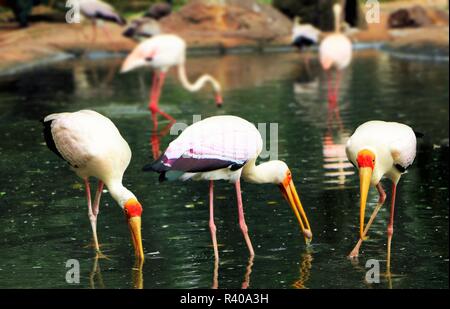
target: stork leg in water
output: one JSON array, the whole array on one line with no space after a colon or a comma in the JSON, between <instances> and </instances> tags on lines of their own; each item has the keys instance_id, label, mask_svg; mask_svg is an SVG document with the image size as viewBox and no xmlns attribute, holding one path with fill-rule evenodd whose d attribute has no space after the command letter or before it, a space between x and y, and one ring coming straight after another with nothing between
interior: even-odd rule
<instances>
[{"instance_id":1,"label":"stork leg in water","mask_svg":"<svg viewBox=\"0 0 450 309\"><path fill-rule=\"evenodd\" d=\"M209 194L210 214L209 227L210 227L212 242L213 242L214 254L216 262L218 262L219 258L218 251L218 247L216 235L216 226L214 222L214 207L213 203L214 199L213 188L213 182L211 179L210 183Z\"/></svg>"},{"instance_id":2,"label":"stork leg in water","mask_svg":"<svg viewBox=\"0 0 450 309\"><path fill-rule=\"evenodd\" d=\"M254 252L252 244L248 234L248 228L246 224L245 219L243 208L242 197L240 185L240 180L237 180L235 185L237 198L239 217L239 224L245 240L249 250L250 256L254 256Z\"/></svg>"},{"instance_id":3,"label":"stork leg in water","mask_svg":"<svg viewBox=\"0 0 450 309\"><path fill-rule=\"evenodd\" d=\"M390 276L390 266L391 248L391 244L393 233L394 213L395 205L396 191L396 187L397 187L395 183L393 183L392 188L391 206L390 219L387 231L388 238L387 251L387 275Z\"/></svg>"},{"instance_id":4,"label":"stork leg in water","mask_svg":"<svg viewBox=\"0 0 450 309\"><path fill-rule=\"evenodd\" d=\"M395 208L396 188L397 187L395 183L393 183L392 186L391 208L390 213L390 219L387 230L388 241L387 246L387 273L388 277L391 274L390 271L391 243L393 234L394 212ZM384 203L386 198L386 194L383 189L380 182L377 186L377 189L380 195L379 200L365 228L363 235L365 237L369 229L380 209ZM360 247L363 241L362 239L359 239L355 247L348 256L352 258L358 257Z\"/></svg>"},{"instance_id":5,"label":"stork leg in water","mask_svg":"<svg viewBox=\"0 0 450 309\"><path fill-rule=\"evenodd\" d=\"M149 110L151 111L154 125L154 129L158 127L157 116L158 113L171 122L175 122L175 119L171 116L164 112L159 109L159 101L163 85L165 80L166 74L165 72L154 72L153 81L150 96Z\"/></svg>"},{"instance_id":6,"label":"stork leg in water","mask_svg":"<svg viewBox=\"0 0 450 309\"><path fill-rule=\"evenodd\" d=\"M386 197L386 194L380 182L376 187L379 193L379 199L377 204L365 228L363 234L365 238L370 227L378 213L380 209L383 205L385 201ZM359 251L361 244L362 246L363 239L360 238L357 243L356 245L349 255L350 258L355 258L359 256Z\"/></svg>"},{"instance_id":7,"label":"stork leg in water","mask_svg":"<svg viewBox=\"0 0 450 309\"><path fill-rule=\"evenodd\" d=\"M98 186L94 200L94 205L92 205L89 180L86 177L84 180L85 182L87 202L88 204L88 214L91 225L93 236L94 245L96 252L96 258L106 258L106 256L101 253L97 235L97 219L99 211L99 206L104 184L102 181L99 181Z\"/></svg>"}]
</instances>

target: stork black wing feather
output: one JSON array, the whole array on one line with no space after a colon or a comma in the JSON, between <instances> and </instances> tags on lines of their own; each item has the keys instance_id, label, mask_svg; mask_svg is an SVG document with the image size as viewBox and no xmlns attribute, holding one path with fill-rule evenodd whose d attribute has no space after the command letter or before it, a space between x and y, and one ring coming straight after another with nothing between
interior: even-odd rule
<instances>
[{"instance_id":1,"label":"stork black wing feather","mask_svg":"<svg viewBox=\"0 0 450 309\"><path fill-rule=\"evenodd\" d=\"M46 122L43 120L41 120L44 126L43 130L44 138L46 142L47 147L53 152L61 158L66 161L60 152L59 152L53 139L53 136L51 130L52 121L48 121Z\"/></svg>"}]
</instances>

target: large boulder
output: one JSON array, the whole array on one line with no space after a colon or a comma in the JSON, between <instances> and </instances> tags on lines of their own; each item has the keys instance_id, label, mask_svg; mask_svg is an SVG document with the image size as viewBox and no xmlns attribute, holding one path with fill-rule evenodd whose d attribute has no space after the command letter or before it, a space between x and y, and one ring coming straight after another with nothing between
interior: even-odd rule
<instances>
[{"instance_id":1,"label":"large boulder","mask_svg":"<svg viewBox=\"0 0 450 309\"><path fill-rule=\"evenodd\" d=\"M389 28L410 28L425 27L433 25L448 25L448 13L435 9L427 8L417 5L407 8L402 8L397 10L390 14L388 21Z\"/></svg>"},{"instance_id":2,"label":"large boulder","mask_svg":"<svg viewBox=\"0 0 450 309\"><path fill-rule=\"evenodd\" d=\"M193 0L176 12L161 20L161 27L163 32L172 32L178 34L187 40L190 45L221 45L225 47L231 47L239 45L260 45L265 43L278 42L289 39L292 27L292 22L280 12L269 5L261 4L254 0L223 0L221 4L211 2L203 0Z\"/></svg>"}]
</instances>

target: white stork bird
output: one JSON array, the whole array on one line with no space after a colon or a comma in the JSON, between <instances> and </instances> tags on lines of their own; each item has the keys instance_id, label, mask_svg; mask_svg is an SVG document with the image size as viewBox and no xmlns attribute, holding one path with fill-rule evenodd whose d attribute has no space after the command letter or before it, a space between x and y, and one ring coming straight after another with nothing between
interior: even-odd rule
<instances>
[{"instance_id":1,"label":"white stork bird","mask_svg":"<svg viewBox=\"0 0 450 309\"><path fill-rule=\"evenodd\" d=\"M328 92L329 100L333 101L337 101L340 78L340 71L346 68L350 64L352 57L352 43L348 37L340 32L342 8L340 4L335 4L333 7L335 26L334 33L327 35L322 41L319 47L319 51L320 61L323 68L327 72L333 67L337 70L336 75L336 80L334 90L331 89L331 78L329 72L328 75Z\"/></svg>"},{"instance_id":2,"label":"white stork bird","mask_svg":"<svg viewBox=\"0 0 450 309\"><path fill-rule=\"evenodd\" d=\"M235 184L239 217L239 223L251 256L255 254L248 233L248 229L245 222L240 183L241 176L247 182L259 184L271 183L278 185L292 208L298 220L307 243L312 237L310 226L293 182L291 173L285 162L275 160L256 165L256 160L261 152L263 145L262 137L254 125L244 119L233 116L215 116L197 122L185 129L181 135L171 143L163 155L153 163L143 167L147 171L152 171L160 173L160 181L177 179L184 180L205 180L210 182L209 192L210 214L210 219L209 223L216 261L219 258L216 235L216 227L214 221L213 198L213 180L227 180Z\"/></svg>"},{"instance_id":3,"label":"white stork bird","mask_svg":"<svg viewBox=\"0 0 450 309\"><path fill-rule=\"evenodd\" d=\"M155 127L157 127L157 123L156 114L158 113L170 121L175 122L174 118L160 110L158 106L159 100L167 71L173 66L177 66L179 78L184 88L191 92L199 91L206 83L210 83L216 94L216 102L219 107L222 103L221 86L217 80L206 74L202 76L192 85L187 78L185 65L186 57L186 44L184 40L178 36L170 34L162 34L153 37L142 42L128 55L123 64L121 70L122 73L128 72L139 67L147 66L155 69L150 97L149 108L151 112Z\"/></svg>"},{"instance_id":4,"label":"white stork bird","mask_svg":"<svg viewBox=\"0 0 450 309\"><path fill-rule=\"evenodd\" d=\"M360 185L360 240L350 254L350 257L357 257L359 253L359 249L369 228L385 200L386 196L380 181L384 176L392 181L392 194L390 218L387 230L388 241L387 248L387 268L389 274L390 266L391 242L393 233L394 211L396 192L397 185L401 176L414 161L416 154L416 136L420 137L421 133L415 133L412 128L406 125L394 122L374 121L369 121L359 126L347 142L346 149L347 156L350 162L359 169ZM376 187L379 193L379 201L366 227L364 229L365 215L365 210L368 192L370 186Z\"/></svg>"},{"instance_id":5,"label":"white stork bird","mask_svg":"<svg viewBox=\"0 0 450 309\"><path fill-rule=\"evenodd\" d=\"M294 19L294 25L292 29L292 44L297 47L301 50L305 47L307 47L318 44L321 35L321 31L312 25L310 24L301 24L301 20L299 16Z\"/></svg>"},{"instance_id":6,"label":"white stork bird","mask_svg":"<svg viewBox=\"0 0 450 309\"><path fill-rule=\"evenodd\" d=\"M122 26L126 25L126 20L116 12L116 10L109 4L100 0L71 0L76 2L80 10L81 14L92 21L93 29L93 34L92 43L94 43L96 39L97 33L97 29L98 21L101 20L113 22L118 24ZM102 27L103 31L110 41L111 40L111 36L106 27Z\"/></svg>"},{"instance_id":7,"label":"white stork bird","mask_svg":"<svg viewBox=\"0 0 450 309\"><path fill-rule=\"evenodd\" d=\"M109 119L94 111L88 110L82 110L74 113L61 113L49 115L43 120L44 128L44 135L48 148L70 164L72 170L85 182L88 207L88 213L92 229L95 248L98 256L102 256L98 242L97 233L97 219L102 191L105 184L114 200L118 203L125 213L131 234L136 256L142 262L144 258L141 236L141 219L142 207L133 193L123 186L122 181L123 175L131 159L131 151L127 143L123 138L114 124ZM89 177L94 177L98 179L98 188L92 206L90 190Z\"/></svg>"}]
</instances>

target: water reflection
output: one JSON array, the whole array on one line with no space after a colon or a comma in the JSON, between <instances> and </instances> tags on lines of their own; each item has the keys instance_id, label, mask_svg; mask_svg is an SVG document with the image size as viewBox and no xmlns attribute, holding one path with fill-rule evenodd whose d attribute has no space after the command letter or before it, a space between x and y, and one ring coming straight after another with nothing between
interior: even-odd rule
<instances>
[{"instance_id":1,"label":"water reflection","mask_svg":"<svg viewBox=\"0 0 450 309\"><path fill-rule=\"evenodd\" d=\"M250 287L250 279L254 262L254 256L250 256L245 270L244 277L243 281L241 285L241 289L246 289ZM211 288L214 289L218 289L219 287L219 260L215 259L213 271L213 282Z\"/></svg>"},{"instance_id":2,"label":"water reflection","mask_svg":"<svg viewBox=\"0 0 450 309\"><path fill-rule=\"evenodd\" d=\"M299 289L307 289L306 284L309 280L312 266L312 263L313 259L311 250L307 249L307 251L301 255L299 273L299 277L292 285L294 288Z\"/></svg>"},{"instance_id":3,"label":"water reflection","mask_svg":"<svg viewBox=\"0 0 450 309\"><path fill-rule=\"evenodd\" d=\"M74 95L82 99L93 99L101 97L112 97L115 93L115 87L111 86L117 74L120 67L120 63L121 59L116 58L104 63L100 65L98 63L91 61L80 61L80 64L72 66L72 71L74 90Z\"/></svg>"},{"instance_id":4,"label":"water reflection","mask_svg":"<svg viewBox=\"0 0 450 309\"><path fill-rule=\"evenodd\" d=\"M135 263L134 267L132 269L132 276L133 288L136 289L143 289L144 287L143 267L143 263L144 264L142 260L137 260Z\"/></svg>"},{"instance_id":5,"label":"water reflection","mask_svg":"<svg viewBox=\"0 0 450 309\"><path fill-rule=\"evenodd\" d=\"M152 130L151 134L150 143L152 154L154 160L158 159L161 155L162 154L160 145L161 143L161 139L165 137L166 135L170 133L171 129L175 123L175 121L170 121L164 128L159 131L158 132L157 122L154 122L153 130Z\"/></svg>"},{"instance_id":6,"label":"water reflection","mask_svg":"<svg viewBox=\"0 0 450 309\"><path fill-rule=\"evenodd\" d=\"M326 177L325 183L333 185L329 188L344 188L347 181L346 177L355 174L352 164L348 161L346 153L346 145L347 141L350 136L350 132L345 129L340 114L340 110L338 100L334 100L329 98L327 114L327 128L322 139L324 165L323 163L324 173Z\"/></svg>"},{"instance_id":7,"label":"water reflection","mask_svg":"<svg viewBox=\"0 0 450 309\"><path fill-rule=\"evenodd\" d=\"M325 178L324 183L328 184L327 189L343 189L348 181L347 177L353 175L354 171L353 167L347 158L345 150L347 140L350 136L351 132L347 130L341 117L341 107L339 102L338 91L335 87L339 86L337 82L334 86L327 85L327 89L331 87L332 95L328 92L325 105L322 102L321 92L323 91L324 85L320 83L320 77L321 71L319 66L315 63L306 60L299 63L299 66L296 72L296 79L294 83L293 90L297 102L300 106L298 112L307 120L320 128L326 123L322 139L322 150L324 174ZM343 79L342 82L345 88L348 79ZM343 104L344 109L348 107L348 104ZM330 77L327 74L327 81ZM321 98L318 100L314 98Z\"/></svg>"},{"instance_id":8,"label":"water reflection","mask_svg":"<svg viewBox=\"0 0 450 309\"><path fill-rule=\"evenodd\" d=\"M226 88L224 109L218 110L210 101L210 91L206 90L192 95L185 92L171 73L167 81L163 107L181 122L190 122L195 113L204 117L226 113L240 116L254 123L279 122L280 158L287 161L301 182L302 198L314 222L316 238L313 256L299 256L304 244L298 236L297 227L284 218L291 218L290 208L266 202L277 198L276 192L251 185L245 186L244 202L258 248L255 264L236 272L233 264L237 255L224 253L217 273L217 286L221 288L248 286L252 288L288 288L297 287L320 288L387 288L390 283L383 276L379 285L365 283L365 263L369 258L384 255L380 248L385 240L386 208L380 210L381 217L372 226L375 237L366 243L360 259L360 268L356 269L344 257L352 247L358 222L355 215L358 178L345 175L345 186L341 173L353 169L334 166L343 163L343 145L349 133L362 122L375 118L405 122L427 135L419 144L416 161L402 183L401 206L396 214L403 224L396 226L395 274L391 281L393 288L448 288L448 126L441 125L448 122L448 66L439 63L398 60L376 51L366 52L358 51L341 84L339 100L332 109L327 97L326 78L313 58L307 68L298 54L263 54L192 57L188 59L192 78L206 70L219 77ZM146 275L145 288L209 288L214 280L210 248L198 250L211 240L208 232L204 184L158 183L157 177L142 174L141 168L152 154L156 156L172 138L163 134L166 122L161 124L153 143L156 149L148 149L152 124L147 106L150 75L146 69L108 79L110 65L119 59L95 60L82 59L63 63L0 79L0 153L3 159L0 163L3 177L0 201L0 217L1 250L0 263L0 287L19 287L68 288L60 265L70 257L87 261L82 268L87 274L77 287L90 288L89 272L94 268L90 250L80 249L80 243L88 243L85 231L90 228L82 197L72 198L77 184L63 162L57 162L42 143L39 118L50 113L91 108L111 118L132 148L133 159L123 181L137 192L145 208L143 217L145 249L159 254L147 256L152 265L139 272L131 270L129 234L117 222L123 219L110 197L105 195L105 214L98 223L115 259L99 261L99 270L92 273L95 287L126 288L143 286L143 276ZM228 244L243 243L234 221L236 214L230 199L218 200L217 215L223 219ZM104 88L96 97L95 73L99 81L106 80ZM269 250L284 241L293 243L281 252ZM378 197L373 189L371 200L374 205ZM323 190L330 187L345 188L341 190ZM224 184L226 194L232 191ZM248 263L245 255L241 263Z\"/></svg>"},{"instance_id":9,"label":"water reflection","mask_svg":"<svg viewBox=\"0 0 450 309\"><path fill-rule=\"evenodd\" d=\"M93 266L92 270L89 276L90 288L93 289L99 288L104 289L105 287L102 276L99 263L99 258L95 257L94 259Z\"/></svg>"}]
</instances>

